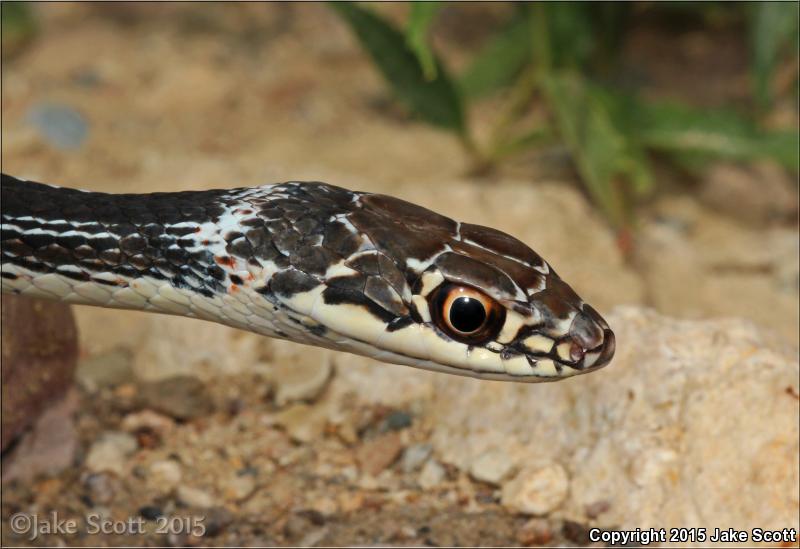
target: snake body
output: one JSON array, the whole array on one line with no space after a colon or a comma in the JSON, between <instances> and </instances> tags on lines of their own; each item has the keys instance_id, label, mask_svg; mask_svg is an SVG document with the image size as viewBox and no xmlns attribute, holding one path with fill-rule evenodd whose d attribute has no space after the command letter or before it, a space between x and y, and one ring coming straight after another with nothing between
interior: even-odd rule
<instances>
[{"instance_id":1,"label":"snake body","mask_svg":"<svg viewBox=\"0 0 800 549\"><path fill-rule=\"evenodd\" d=\"M109 194L88 192L25 181L3 174L2 179L2 292L108 307L143 310L205 319L268 336L370 356L382 361L479 378L533 382L556 380L597 369L611 361L615 346L614 334L596 311L582 301L539 255L515 238L494 229L455 221L416 205L389 196L351 191L323 183L292 182L251 188L146 194Z\"/></svg>"}]
</instances>

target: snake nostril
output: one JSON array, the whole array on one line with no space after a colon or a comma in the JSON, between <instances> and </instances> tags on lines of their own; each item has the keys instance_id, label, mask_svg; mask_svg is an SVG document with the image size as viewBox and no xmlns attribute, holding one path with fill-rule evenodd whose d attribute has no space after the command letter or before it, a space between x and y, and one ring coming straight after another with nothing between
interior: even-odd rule
<instances>
[{"instance_id":1,"label":"snake nostril","mask_svg":"<svg viewBox=\"0 0 800 549\"><path fill-rule=\"evenodd\" d=\"M590 314L580 313L575 316L570 328L569 333L574 345L576 344L581 347L583 352L595 349L604 343L604 330L594 318Z\"/></svg>"}]
</instances>

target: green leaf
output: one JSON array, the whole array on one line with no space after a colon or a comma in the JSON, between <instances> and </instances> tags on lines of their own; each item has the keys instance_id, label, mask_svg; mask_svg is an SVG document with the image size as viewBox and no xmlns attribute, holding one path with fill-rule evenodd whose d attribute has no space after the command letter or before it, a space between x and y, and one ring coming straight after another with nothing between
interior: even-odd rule
<instances>
[{"instance_id":1,"label":"green leaf","mask_svg":"<svg viewBox=\"0 0 800 549\"><path fill-rule=\"evenodd\" d=\"M438 11L440 6L439 2L433 1L414 1L411 6L411 11L406 31L406 40L409 46L416 56L425 77L429 81L434 80L436 76L436 63L434 55L430 48L427 37L427 33L435 15Z\"/></svg>"},{"instance_id":2,"label":"green leaf","mask_svg":"<svg viewBox=\"0 0 800 549\"><path fill-rule=\"evenodd\" d=\"M531 58L531 35L527 17L518 16L490 40L481 50L461 77L459 83L461 89L468 98L475 98L485 96L511 83Z\"/></svg>"},{"instance_id":3,"label":"green leaf","mask_svg":"<svg viewBox=\"0 0 800 549\"><path fill-rule=\"evenodd\" d=\"M612 96L601 89L586 82L575 72L556 72L545 79L544 88L549 103L554 110L555 117L561 136L569 149L587 190L615 226L622 227L629 223L632 212L629 196L630 192L645 193L652 188L653 178L644 152L627 129L625 121L618 117L620 106Z\"/></svg>"},{"instance_id":4,"label":"green leaf","mask_svg":"<svg viewBox=\"0 0 800 549\"><path fill-rule=\"evenodd\" d=\"M688 155L696 162L706 159L721 158L736 160L750 160L768 158L797 173L800 168L800 135L796 130L762 132L746 119L733 111L724 109L699 109L676 103L638 103L632 110L635 114L642 143L649 147L684 156Z\"/></svg>"},{"instance_id":5,"label":"green leaf","mask_svg":"<svg viewBox=\"0 0 800 549\"><path fill-rule=\"evenodd\" d=\"M395 94L415 113L428 122L435 125L458 133L464 140L468 140L464 110L459 93L440 61L436 57L436 77L432 80L427 80L415 55L408 46L402 33L377 15L350 2L331 2L330 5L349 25L382 74L390 84Z\"/></svg>"},{"instance_id":6,"label":"green leaf","mask_svg":"<svg viewBox=\"0 0 800 549\"><path fill-rule=\"evenodd\" d=\"M766 1L756 3L752 6L753 12L750 18L750 34L753 80L757 103L762 108L768 107L772 100L771 83L774 72L784 48L794 39L794 47L797 51L797 37L799 28L798 7L796 2L772 2Z\"/></svg>"},{"instance_id":7,"label":"green leaf","mask_svg":"<svg viewBox=\"0 0 800 549\"><path fill-rule=\"evenodd\" d=\"M20 51L33 37L36 33L36 22L31 11L30 6L25 2L9 1L5 1L0 4L0 18L2 41L2 57L7 58L12 56Z\"/></svg>"}]
</instances>

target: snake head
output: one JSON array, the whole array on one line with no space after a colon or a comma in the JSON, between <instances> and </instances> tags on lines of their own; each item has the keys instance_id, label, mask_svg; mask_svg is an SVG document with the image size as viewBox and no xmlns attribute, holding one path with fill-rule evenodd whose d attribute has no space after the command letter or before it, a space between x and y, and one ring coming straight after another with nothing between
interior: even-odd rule
<instances>
[{"instance_id":1,"label":"snake head","mask_svg":"<svg viewBox=\"0 0 800 549\"><path fill-rule=\"evenodd\" d=\"M491 228L457 222L419 206L391 197L360 192L351 213L333 221L323 241L340 242L335 252L346 259L326 270L324 284L312 289L299 305L310 318L330 332L325 337L336 339L335 347L385 361L472 377L529 382L553 381L599 369L612 359L615 348L615 336L601 316L581 299L538 254L516 238Z\"/></svg>"}]
</instances>

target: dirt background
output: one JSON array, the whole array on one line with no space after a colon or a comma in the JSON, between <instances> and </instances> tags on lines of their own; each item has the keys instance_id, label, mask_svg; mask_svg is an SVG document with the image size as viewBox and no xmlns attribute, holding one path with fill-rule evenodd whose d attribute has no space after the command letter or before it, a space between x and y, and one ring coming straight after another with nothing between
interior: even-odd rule
<instances>
[{"instance_id":1,"label":"dirt background","mask_svg":"<svg viewBox=\"0 0 800 549\"><path fill-rule=\"evenodd\" d=\"M245 186L289 180L322 180L349 188L395 194L462 220L489 225L521 237L546 257L586 300L602 312L619 305L645 305L679 318L744 317L772 333L777 341L796 349L798 341L797 184L775 165L714 164L700 181L660 167L661 193L642 208L634 258L626 262L615 243L615 236L583 196L564 150L550 149L522 156L483 179L467 176L468 162L456 139L411 119L390 100L384 81L331 10L318 4L120 5L62 3L35 6L39 35L2 65L2 171L28 179L99 191L142 192ZM250 544L377 544L480 545L586 543L583 524L529 518L504 510L495 487L445 465L433 485L407 459L408 448L423 448L433 416L379 405L356 405L344 423L299 436L283 412L314 414L315 397L299 411L275 399L281 380L237 362L236 352L253 341L223 326L200 327L192 320L155 318L140 313L76 307L85 379L71 396L78 446L73 466L57 473L3 483L2 521L21 510L80 516L97 509L110 516L204 516L212 535L154 534L152 519L143 535L43 536L31 544ZM645 23L630 35L624 67L653 95L683 98L698 104L744 103L748 96L746 44L730 30L676 32ZM147 418L149 385L124 376L105 385L91 371L115 364L141 372L165 370L165 358L190 353L193 332L220 344L220 354L196 371L177 371L203 380L198 391L213 404L211 411L164 411ZM447 5L435 30L437 45L456 71L507 12L504 5ZM123 456L135 464L114 474L86 473L83 464L104 433L130 431L138 446ZM48 134L40 114L55 106L78 114L77 132L66 145ZM184 468L177 483L162 494L145 471L177 455ZM279 359L300 364L317 360L313 350L290 350L267 341L258 351L267 364ZM470 114L479 140L485 137L503 102L498 98L482 101ZM798 117L791 101L779 103L770 116L773 126L792 126ZM190 490L191 480L215 487L213 502ZM398 4L379 6L380 11L401 20L408 7ZM29 544L3 525L3 544ZM402 388L405 368L386 367Z\"/></svg>"}]
</instances>

